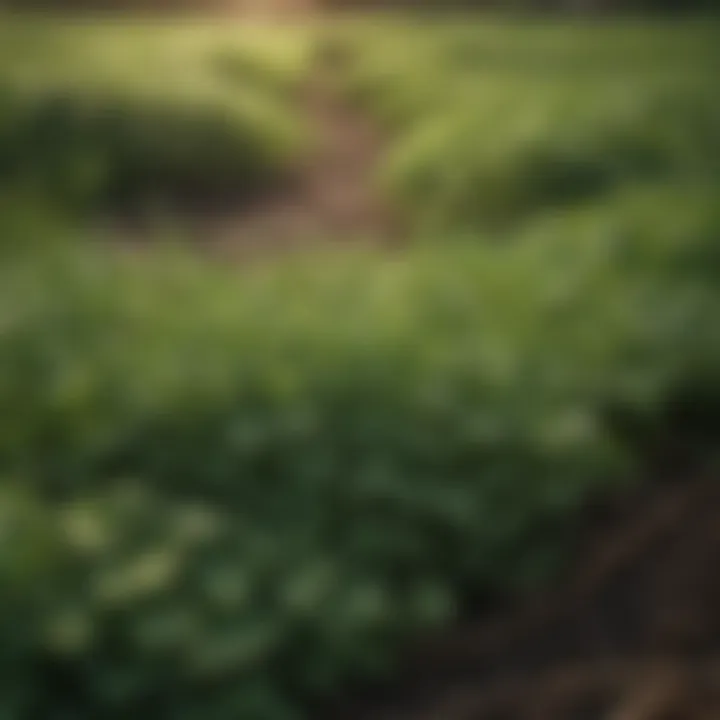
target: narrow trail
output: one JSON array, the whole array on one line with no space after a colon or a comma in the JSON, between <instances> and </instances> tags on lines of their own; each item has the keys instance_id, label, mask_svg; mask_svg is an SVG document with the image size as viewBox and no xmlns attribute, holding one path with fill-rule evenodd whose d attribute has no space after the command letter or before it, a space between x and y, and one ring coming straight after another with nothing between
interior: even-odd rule
<instances>
[{"instance_id":1,"label":"narrow trail","mask_svg":"<svg viewBox=\"0 0 720 720\"><path fill-rule=\"evenodd\" d=\"M203 210L192 209L170 213L183 238L190 244L241 262L325 247L388 247L400 244L403 233L399 216L377 188L376 173L384 155L385 143L382 134L362 110L351 106L340 89L333 60L319 50L304 86L300 91L296 111L299 118L308 125L313 139L313 145L307 157L293 172L291 179L248 202L234 202L231 197ZM277 0L262 21L273 23L312 20L318 12L312 0ZM125 218L119 224L122 238L131 240L134 247L152 238L154 230L136 219ZM247 18L245 6L236 7L236 17Z\"/></svg>"},{"instance_id":2,"label":"narrow trail","mask_svg":"<svg viewBox=\"0 0 720 720\"><path fill-rule=\"evenodd\" d=\"M250 255L284 253L326 245L341 246L361 243L385 246L396 242L401 233L397 216L376 187L375 173L382 159L384 148L382 136L363 113L349 106L336 86L333 68L320 56L304 89L299 110L312 130L316 144L289 187L273 193L240 214L214 217L205 229L214 245L231 254L246 257Z\"/></svg>"}]
</instances>

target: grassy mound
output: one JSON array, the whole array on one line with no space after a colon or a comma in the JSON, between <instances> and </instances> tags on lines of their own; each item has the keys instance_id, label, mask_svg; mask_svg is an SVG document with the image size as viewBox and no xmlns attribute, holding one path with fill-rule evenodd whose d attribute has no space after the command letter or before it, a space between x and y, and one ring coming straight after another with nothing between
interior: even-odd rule
<instances>
[{"instance_id":1,"label":"grassy mound","mask_svg":"<svg viewBox=\"0 0 720 720\"><path fill-rule=\"evenodd\" d=\"M226 30L222 26L80 22L4 19L0 31L0 185L7 191L37 192L65 205L87 207L128 198L153 201L180 195L186 199L228 192L240 198L282 178L290 170L307 144L309 131L293 113L293 93L305 76L309 57L307 38L300 32L270 33L260 29Z\"/></svg>"},{"instance_id":2,"label":"grassy mound","mask_svg":"<svg viewBox=\"0 0 720 720\"><path fill-rule=\"evenodd\" d=\"M463 25L418 26L401 35L384 26L350 31L345 45L350 65L348 90L385 123L394 140L381 181L423 224L437 230L519 220L550 207L565 206L592 199L625 184L717 178L720 171L720 99L714 85L720 59L708 28L692 23L675 28L661 25L552 26L490 23Z\"/></svg>"}]
</instances>

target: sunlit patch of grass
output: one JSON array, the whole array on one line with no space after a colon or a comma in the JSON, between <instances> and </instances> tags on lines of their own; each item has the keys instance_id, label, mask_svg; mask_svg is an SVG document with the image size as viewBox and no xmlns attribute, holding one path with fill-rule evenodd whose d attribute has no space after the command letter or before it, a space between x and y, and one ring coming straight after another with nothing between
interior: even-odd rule
<instances>
[{"instance_id":1,"label":"sunlit patch of grass","mask_svg":"<svg viewBox=\"0 0 720 720\"><path fill-rule=\"evenodd\" d=\"M128 188L139 195L169 192L178 187L236 189L238 196L279 178L293 167L309 141L310 130L294 112L295 90L307 75L312 52L308 33L290 28L275 32L200 23L85 22L27 18L6 20L0 28L0 92L4 101L0 114L0 181L7 187L35 182L48 195L64 194L66 186L81 186L80 194L93 204Z\"/></svg>"}]
</instances>

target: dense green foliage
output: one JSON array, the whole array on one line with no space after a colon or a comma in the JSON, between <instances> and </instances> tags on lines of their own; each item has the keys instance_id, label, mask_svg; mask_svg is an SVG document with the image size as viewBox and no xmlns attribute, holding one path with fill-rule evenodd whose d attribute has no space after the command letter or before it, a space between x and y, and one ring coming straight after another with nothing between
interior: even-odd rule
<instances>
[{"instance_id":1,"label":"dense green foliage","mask_svg":"<svg viewBox=\"0 0 720 720\"><path fill-rule=\"evenodd\" d=\"M79 22L62 25L49 21L4 19L0 25L0 188L5 192L39 193L65 205L86 207L122 199L166 200L178 195L193 198L231 191L238 199L283 176L306 146L308 129L291 113L293 90L305 75L308 59L307 40L298 32L269 34L261 29L228 32L220 26Z\"/></svg>"},{"instance_id":2,"label":"dense green foliage","mask_svg":"<svg viewBox=\"0 0 720 720\"><path fill-rule=\"evenodd\" d=\"M720 62L715 40L717 25L705 27L695 22L678 26L633 24L604 26L489 23L482 27L454 25L418 25L399 37L390 24L382 32L370 26L365 33L352 27L349 90L385 123L395 139L381 181L424 224L431 223L433 230L521 220L541 210L595 198L621 185L667 181L696 183L720 176L720 97L716 85Z\"/></svg>"},{"instance_id":3,"label":"dense green foliage","mask_svg":"<svg viewBox=\"0 0 720 720\"><path fill-rule=\"evenodd\" d=\"M387 672L404 639L452 619L470 598L515 593L547 583L566 560L580 506L611 487L631 483L669 401L699 392L708 403L720 396L719 249L716 107L706 89L712 48L687 29L654 28L638 51L639 28L606 28L574 40L566 28L422 29L373 28L375 54L348 68L347 86L384 118L398 142L389 159L390 186L442 230L430 241L391 258L368 251L288 259L245 272L165 248L123 257L48 230L36 204L0 203L0 645L0 715L15 720L151 717L163 720L285 720L309 717L308 707L353 682ZM241 93L287 110L305 62L267 44L209 39L178 28L144 39L155 58L130 71L127 28L115 28L123 47L103 43L94 66L51 67L27 53L26 79L0 64L14 103L77 77L78 98L102 99L117 80L132 108L132 141L107 161L111 179L151 177L169 161L173 176L219 179L217 162L258 179L246 158L285 158L287 113L278 112L278 126L219 111L209 73L159 126L154 112L182 92L168 80L191 74L214 58ZM96 137L93 124L68 127L34 109L25 120L7 120L8 133L37 133L19 148L34 183L54 155L36 144L38 127L65 128L55 149L67 148L72 168ZM548 168L567 155L574 185L579 167L607 179L579 198L548 187ZM497 208L531 219L501 234L482 229ZM667 47L691 51L688 68L661 65ZM125 176L128 146L148 163L139 175ZM75 44L77 28L69 36L48 26L45 40ZM365 30L353 27L344 42L369 46ZM631 104L612 78L626 70ZM227 86L218 102L247 107ZM28 39L17 33L17 46L0 49L15 58ZM437 121L440 141L419 141Z\"/></svg>"},{"instance_id":4,"label":"dense green foliage","mask_svg":"<svg viewBox=\"0 0 720 720\"><path fill-rule=\"evenodd\" d=\"M18 610L6 609L3 650L15 659L1 708L12 717L124 717L135 712L170 718L297 718L305 701L387 668L401 639L450 618L468 593L517 590L545 581L563 560L578 505L629 475L637 458L610 421L619 412L649 430L666 397L702 376L704 391L719 387L715 325L718 221L711 194L682 197L672 192L620 199L603 210L580 211L548 221L511 243L458 246L451 256L431 247L389 264L363 256L285 265L245 277L166 254L123 265L90 255L29 266L21 257L3 275L0 406L4 547L0 568L6 601L30 614L27 625L15 622Z\"/></svg>"}]
</instances>

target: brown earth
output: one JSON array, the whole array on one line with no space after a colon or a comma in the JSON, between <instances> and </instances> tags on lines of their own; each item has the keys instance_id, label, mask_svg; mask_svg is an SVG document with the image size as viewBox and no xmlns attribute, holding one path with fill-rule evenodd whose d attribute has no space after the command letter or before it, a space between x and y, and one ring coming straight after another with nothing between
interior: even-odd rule
<instances>
[{"instance_id":1,"label":"brown earth","mask_svg":"<svg viewBox=\"0 0 720 720\"><path fill-rule=\"evenodd\" d=\"M465 625L434 639L424 641L409 651L402 673L389 685L344 701L328 711L328 720L720 720L720 485L715 478L705 478L644 490L635 496L619 498L615 507L597 508L587 522L592 539L582 552L572 582L546 596L533 598L507 613Z\"/></svg>"},{"instance_id":2,"label":"brown earth","mask_svg":"<svg viewBox=\"0 0 720 720\"><path fill-rule=\"evenodd\" d=\"M320 245L343 245L358 242L386 245L396 242L402 234L398 216L376 188L375 174L384 150L383 138L369 121L348 104L333 88L332 76L319 66L304 93L302 110L315 130L317 146L289 186L260 200L254 207L237 215L216 215L207 222L204 229L216 247L242 257L259 253L263 254L301 250Z\"/></svg>"}]
</instances>

